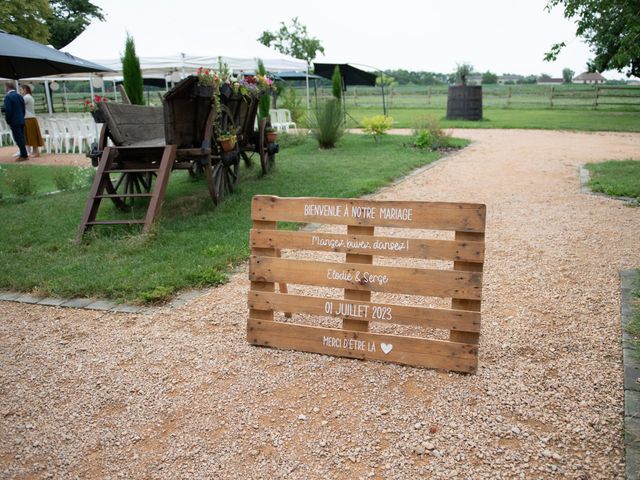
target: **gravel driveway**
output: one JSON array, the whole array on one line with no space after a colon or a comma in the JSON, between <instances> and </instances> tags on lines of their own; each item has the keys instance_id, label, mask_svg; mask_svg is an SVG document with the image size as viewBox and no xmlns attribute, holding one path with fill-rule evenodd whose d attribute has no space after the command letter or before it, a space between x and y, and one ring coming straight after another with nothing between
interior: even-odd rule
<instances>
[{"instance_id":1,"label":"gravel driveway","mask_svg":"<svg viewBox=\"0 0 640 480\"><path fill-rule=\"evenodd\" d=\"M629 158L640 154L640 134L588 133L504 130L462 130L454 134L474 140L472 145L429 169L381 192L376 198L487 203L488 211L480 366L476 376L251 347L245 341L247 270L242 268L225 286L209 290L184 306L143 315L107 313L0 302L0 478L290 478L294 479L535 478L623 479L623 417L618 270L640 266L640 211L619 201L580 193L578 165L591 161Z\"/></svg>"}]
</instances>

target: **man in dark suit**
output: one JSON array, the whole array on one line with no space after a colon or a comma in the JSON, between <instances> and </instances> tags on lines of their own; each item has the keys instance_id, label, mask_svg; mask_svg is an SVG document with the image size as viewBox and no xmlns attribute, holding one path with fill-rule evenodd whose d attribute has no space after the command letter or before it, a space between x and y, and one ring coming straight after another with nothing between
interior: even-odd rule
<instances>
[{"instance_id":1,"label":"man in dark suit","mask_svg":"<svg viewBox=\"0 0 640 480\"><path fill-rule=\"evenodd\" d=\"M25 105L23 97L17 93L13 83L7 81L5 88L6 93L3 105L7 122L11 129L14 140L18 146L20 151L20 156L16 161L23 161L29 159L25 144L24 126L25 124Z\"/></svg>"}]
</instances>

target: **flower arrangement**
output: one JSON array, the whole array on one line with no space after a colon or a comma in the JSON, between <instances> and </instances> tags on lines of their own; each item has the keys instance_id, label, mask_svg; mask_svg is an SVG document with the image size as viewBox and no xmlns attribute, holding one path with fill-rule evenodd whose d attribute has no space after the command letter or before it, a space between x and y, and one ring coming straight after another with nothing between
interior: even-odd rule
<instances>
[{"instance_id":1,"label":"flower arrangement","mask_svg":"<svg viewBox=\"0 0 640 480\"><path fill-rule=\"evenodd\" d=\"M246 102L247 97L259 97L273 88L273 79L264 74L248 75L240 74L235 77L226 64L225 64L219 56L219 62L218 69L199 67L196 72L198 80L198 86L212 86L212 101L216 108L218 115L215 120L216 137L219 142L228 142L235 144L237 138L235 132L223 131L220 124L221 100L221 94L227 95L236 94L243 96Z\"/></svg>"},{"instance_id":2,"label":"flower arrangement","mask_svg":"<svg viewBox=\"0 0 640 480\"><path fill-rule=\"evenodd\" d=\"M216 96L220 96L220 89L223 85L227 85L232 88L233 93L245 96L258 96L268 91L273 88L273 79L265 75L244 75L234 76L229 69L227 65L219 57L219 63L218 70L211 68L199 67L196 72L198 79L198 84L204 86L214 86L213 92L214 100Z\"/></svg>"},{"instance_id":3,"label":"flower arrangement","mask_svg":"<svg viewBox=\"0 0 640 480\"><path fill-rule=\"evenodd\" d=\"M199 67L197 70L198 84L204 86L216 86L219 82L219 78L218 73L210 69L206 69L203 67Z\"/></svg>"},{"instance_id":4,"label":"flower arrangement","mask_svg":"<svg viewBox=\"0 0 640 480\"><path fill-rule=\"evenodd\" d=\"M235 93L239 93L245 96L253 95L257 96L265 93L271 89L273 85L273 80L265 75L256 74L258 75L251 75L243 76L240 80L233 83L233 88Z\"/></svg>"},{"instance_id":5,"label":"flower arrangement","mask_svg":"<svg viewBox=\"0 0 640 480\"><path fill-rule=\"evenodd\" d=\"M98 104L102 102L102 103L106 103L109 99L105 96L103 97L99 95L94 95L93 100L89 99L85 99L83 103L82 103L84 111L93 112L98 109Z\"/></svg>"}]
</instances>

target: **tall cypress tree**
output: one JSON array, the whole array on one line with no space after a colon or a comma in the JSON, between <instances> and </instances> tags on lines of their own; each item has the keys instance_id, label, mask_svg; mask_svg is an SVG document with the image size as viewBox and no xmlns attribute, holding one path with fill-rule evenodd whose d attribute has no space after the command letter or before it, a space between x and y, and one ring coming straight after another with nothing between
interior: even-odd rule
<instances>
[{"instance_id":1,"label":"tall cypress tree","mask_svg":"<svg viewBox=\"0 0 640 480\"><path fill-rule=\"evenodd\" d=\"M258 112L258 116L260 119L265 118L269 115L270 106L271 102L271 91L262 95L259 101ZM257 69L257 73L265 77L267 73L264 63L261 59L258 59Z\"/></svg>"},{"instance_id":2,"label":"tall cypress tree","mask_svg":"<svg viewBox=\"0 0 640 480\"><path fill-rule=\"evenodd\" d=\"M337 99L342 99L342 80L339 67L340 66L336 65L332 77L332 88L333 96Z\"/></svg>"},{"instance_id":3,"label":"tall cypress tree","mask_svg":"<svg viewBox=\"0 0 640 480\"><path fill-rule=\"evenodd\" d=\"M143 84L143 79L140 67L140 63L135 51L134 39L127 33L124 56L122 57L123 71L124 87L128 97L132 104L139 105L144 105Z\"/></svg>"}]
</instances>

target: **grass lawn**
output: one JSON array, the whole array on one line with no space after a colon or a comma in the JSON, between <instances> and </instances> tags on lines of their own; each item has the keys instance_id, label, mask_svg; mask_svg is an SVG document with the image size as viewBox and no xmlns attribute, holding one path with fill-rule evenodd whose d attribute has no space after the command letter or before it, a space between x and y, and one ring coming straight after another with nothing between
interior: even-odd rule
<instances>
[{"instance_id":1,"label":"grass lawn","mask_svg":"<svg viewBox=\"0 0 640 480\"><path fill-rule=\"evenodd\" d=\"M609 195L634 198L640 200L640 160L626 160L622 161L609 161L601 163L591 163L586 165L591 177L589 183L589 187L596 192L601 192Z\"/></svg>"},{"instance_id":2,"label":"grass lawn","mask_svg":"<svg viewBox=\"0 0 640 480\"><path fill-rule=\"evenodd\" d=\"M271 194L285 196L357 197L371 192L418 167L439 158L437 153L421 151L405 146L406 137L386 136L377 146L371 138L359 135L346 135L337 149L320 151L315 141L307 140L302 144L283 148L277 159L277 167L263 179L257 162L252 169L241 168L242 175L238 191L217 208L213 208L204 179L194 181L183 171L176 171L171 176L160 220L155 231L147 236L138 235L139 227L97 227L88 236L88 241L78 246L73 243L88 194L88 188L42 197L31 197L22 202L6 199L0 201L0 214L4 225L0 232L0 288L64 297L77 296L96 296L131 302L151 302L165 299L179 289L216 284L224 281L230 269L247 258L251 197L256 194ZM106 204L107 214L113 218L116 212L112 204Z\"/></svg>"},{"instance_id":3,"label":"grass lawn","mask_svg":"<svg viewBox=\"0 0 640 480\"><path fill-rule=\"evenodd\" d=\"M389 111L389 115L394 119L394 128L412 128L415 122L426 116L440 119L442 128L511 128L590 131L627 131L636 132L640 131L640 112L616 112L601 110L579 109L519 109L485 108L483 112L484 119L480 121L446 121L446 109L439 108L394 108ZM363 117L377 115L382 113L380 108L352 108L347 111L359 123ZM352 121L351 126L355 127L356 123Z\"/></svg>"},{"instance_id":4,"label":"grass lawn","mask_svg":"<svg viewBox=\"0 0 640 480\"><path fill-rule=\"evenodd\" d=\"M86 177L86 170L79 167L65 166L55 166L25 165L17 164L4 164L0 165L0 192L4 198L19 196L16 192L23 188L31 189L35 195L42 194L60 190L54 179L58 178L66 179L70 182L77 181L77 177L83 175Z\"/></svg>"}]
</instances>

